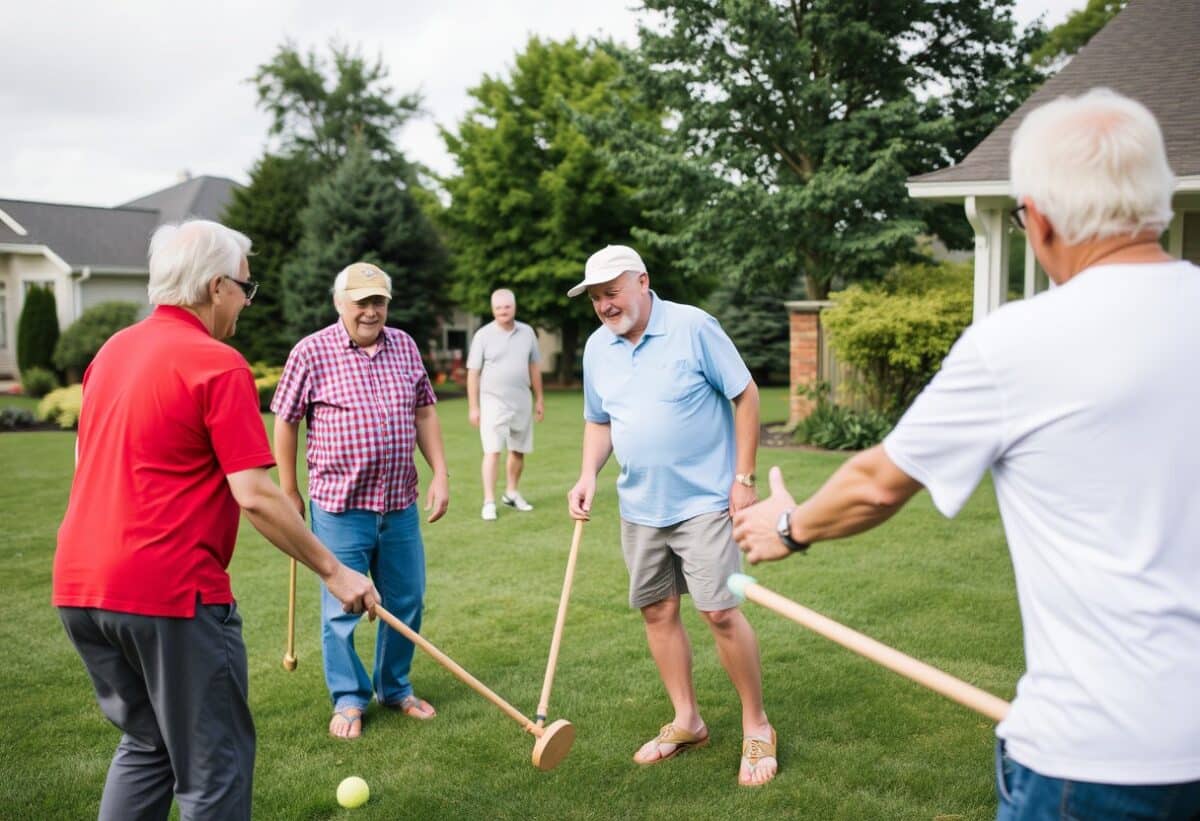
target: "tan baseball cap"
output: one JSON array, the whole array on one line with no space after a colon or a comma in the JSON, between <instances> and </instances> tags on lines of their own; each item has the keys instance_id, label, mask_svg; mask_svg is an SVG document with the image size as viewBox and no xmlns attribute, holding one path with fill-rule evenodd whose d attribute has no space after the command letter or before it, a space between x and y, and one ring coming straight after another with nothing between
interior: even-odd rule
<instances>
[{"instance_id":1,"label":"tan baseball cap","mask_svg":"<svg viewBox=\"0 0 1200 821\"><path fill-rule=\"evenodd\" d=\"M356 262L346 267L343 272L347 275L343 293L346 298L352 301L357 301L373 296L382 296L390 300L391 296L390 281L386 274L378 267L370 263Z\"/></svg>"},{"instance_id":2,"label":"tan baseball cap","mask_svg":"<svg viewBox=\"0 0 1200 821\"><path fill-rule=\"evenodd\" d=\"M645 273L646 268L639 255L631 247L620 245L609 245L593 254L586 262L584 278L581 282L569 289L567 293L568 297L574 297L584 292L589 286L609 282L626 272Z\"/></svg>"}]
</instances>

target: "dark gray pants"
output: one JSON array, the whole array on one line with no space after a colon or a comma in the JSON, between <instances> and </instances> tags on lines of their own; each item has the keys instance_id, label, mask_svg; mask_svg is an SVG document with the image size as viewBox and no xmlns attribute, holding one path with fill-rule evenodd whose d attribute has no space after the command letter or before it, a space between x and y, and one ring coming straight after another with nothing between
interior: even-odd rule
<instances>
[{"instance_id":1,"label":"dark gray pants","mask_svg":"<svg viewBox=\"0 0 1200 821\"><path fill-rule=\"evenodd\" d=\"M248 705L247 659L236 605L198 605L193 619L152 617L95 609L59 608L61 619L92 680L100 708L106 717L124 733L110 765L99 812L100 820L167 819L174 794L183 819L250 819L255 733Z\"/></svg>"}]
</instances>

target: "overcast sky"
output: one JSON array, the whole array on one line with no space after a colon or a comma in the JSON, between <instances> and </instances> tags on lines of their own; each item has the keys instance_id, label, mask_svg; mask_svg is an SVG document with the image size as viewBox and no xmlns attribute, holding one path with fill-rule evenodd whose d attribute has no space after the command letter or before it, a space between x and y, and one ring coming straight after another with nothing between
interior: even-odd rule
<instances>
[{"instance_id":1,"label":"overcast sky","mask_svg":"<svg viewBox=\"0 0 1200 821\"><path fill-rule=\"evenodd\" d=\"M406 125L399 138L406 155L444 174L454 170L436 126L454 127L471 105L466 93L485 73L506 75L531 33L550 39L600 34L628 44L636 41L636 19L631 0L507 0L499 3L476 0L338 0L260 0L250 3L210 0L205 4L155 0L15 0L6 10L0 32L0 198L112 206L175 184L184 170L247 181L249 167L266 146L267 117L256 109L254 89L245 81L285 38L323 51L333 37L383 57L396 91L420 91L427 115ZM1052 26L1086 0L1017 0L1017 17L1027 23L1042 13Z\"/></svg>"}]
</instances>

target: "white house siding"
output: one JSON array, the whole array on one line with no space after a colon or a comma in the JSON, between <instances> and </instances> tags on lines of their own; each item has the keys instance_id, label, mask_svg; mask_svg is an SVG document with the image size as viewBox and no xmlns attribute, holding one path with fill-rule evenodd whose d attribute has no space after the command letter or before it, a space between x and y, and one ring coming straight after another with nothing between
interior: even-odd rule
<instances>
[{"instance_id":1,"label":"white house siding","mask_svg":"<svg viewBox=\"0 0 1200 821\"><path fill-rule=\"evenodd\" d=\"M111 275L100 273L93 273L90 277L80 283L80 313L102 302L115 301L133 302L143 307L140 315L145 316L149 311L147 291L148 275Z\"/></svg>"},{"instance_id":2,"label":"white house siding","mask_svg":"<svg viewBox=\"0 0 1200 821\"><path fill-rule=\"evenodd\" d=\"M7 322L5 346L0 354L0 374L15 376L17 369L17 324L24 306L25 290L33 284L43 287L49 285L53 288L60 329L66 327L75 318L73 283L62 267L41 253L21 253L0 253L0 258L4 263L2 269L5 286Z\"/></svg>"}]
</instances>

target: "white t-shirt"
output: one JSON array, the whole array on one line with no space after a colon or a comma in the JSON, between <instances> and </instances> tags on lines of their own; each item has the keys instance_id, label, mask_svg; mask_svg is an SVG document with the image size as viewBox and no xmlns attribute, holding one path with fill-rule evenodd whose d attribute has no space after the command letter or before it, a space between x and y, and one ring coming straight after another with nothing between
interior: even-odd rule
<instances>
[{"instance_id":1,"label":"white t-shirt","mask_svg":"<svg viewBox=\"0 0 1200 821\"><path fill-rule=\"evenodd\" d=\"M479 328L472 339L467 362L468 369L480 369L481 404L500 405L527 418L532 408L530 365L540 363L540 354L535 331L527 324L515 320L513 330L506 331L493 320Z\"/></svg>"},{"instance_id":2,"label":"white t-shirt","mask_svg":"<svg viewBox=\"0 0 1200 821\"><path fill-rule=\"evenodd\" d=\"M893 463L927 488L941 513L954 516L990 467L1012 557L1023 623L1026 665L1011 712L996 730L1014 759L1046 776L1118 784L1163 784L1200 779L1200 269L1187 262L1100 266L1084 271L1059 288L1007 306L965 331L934 378L883 444Z\"/></svg>"}]
</instances>

